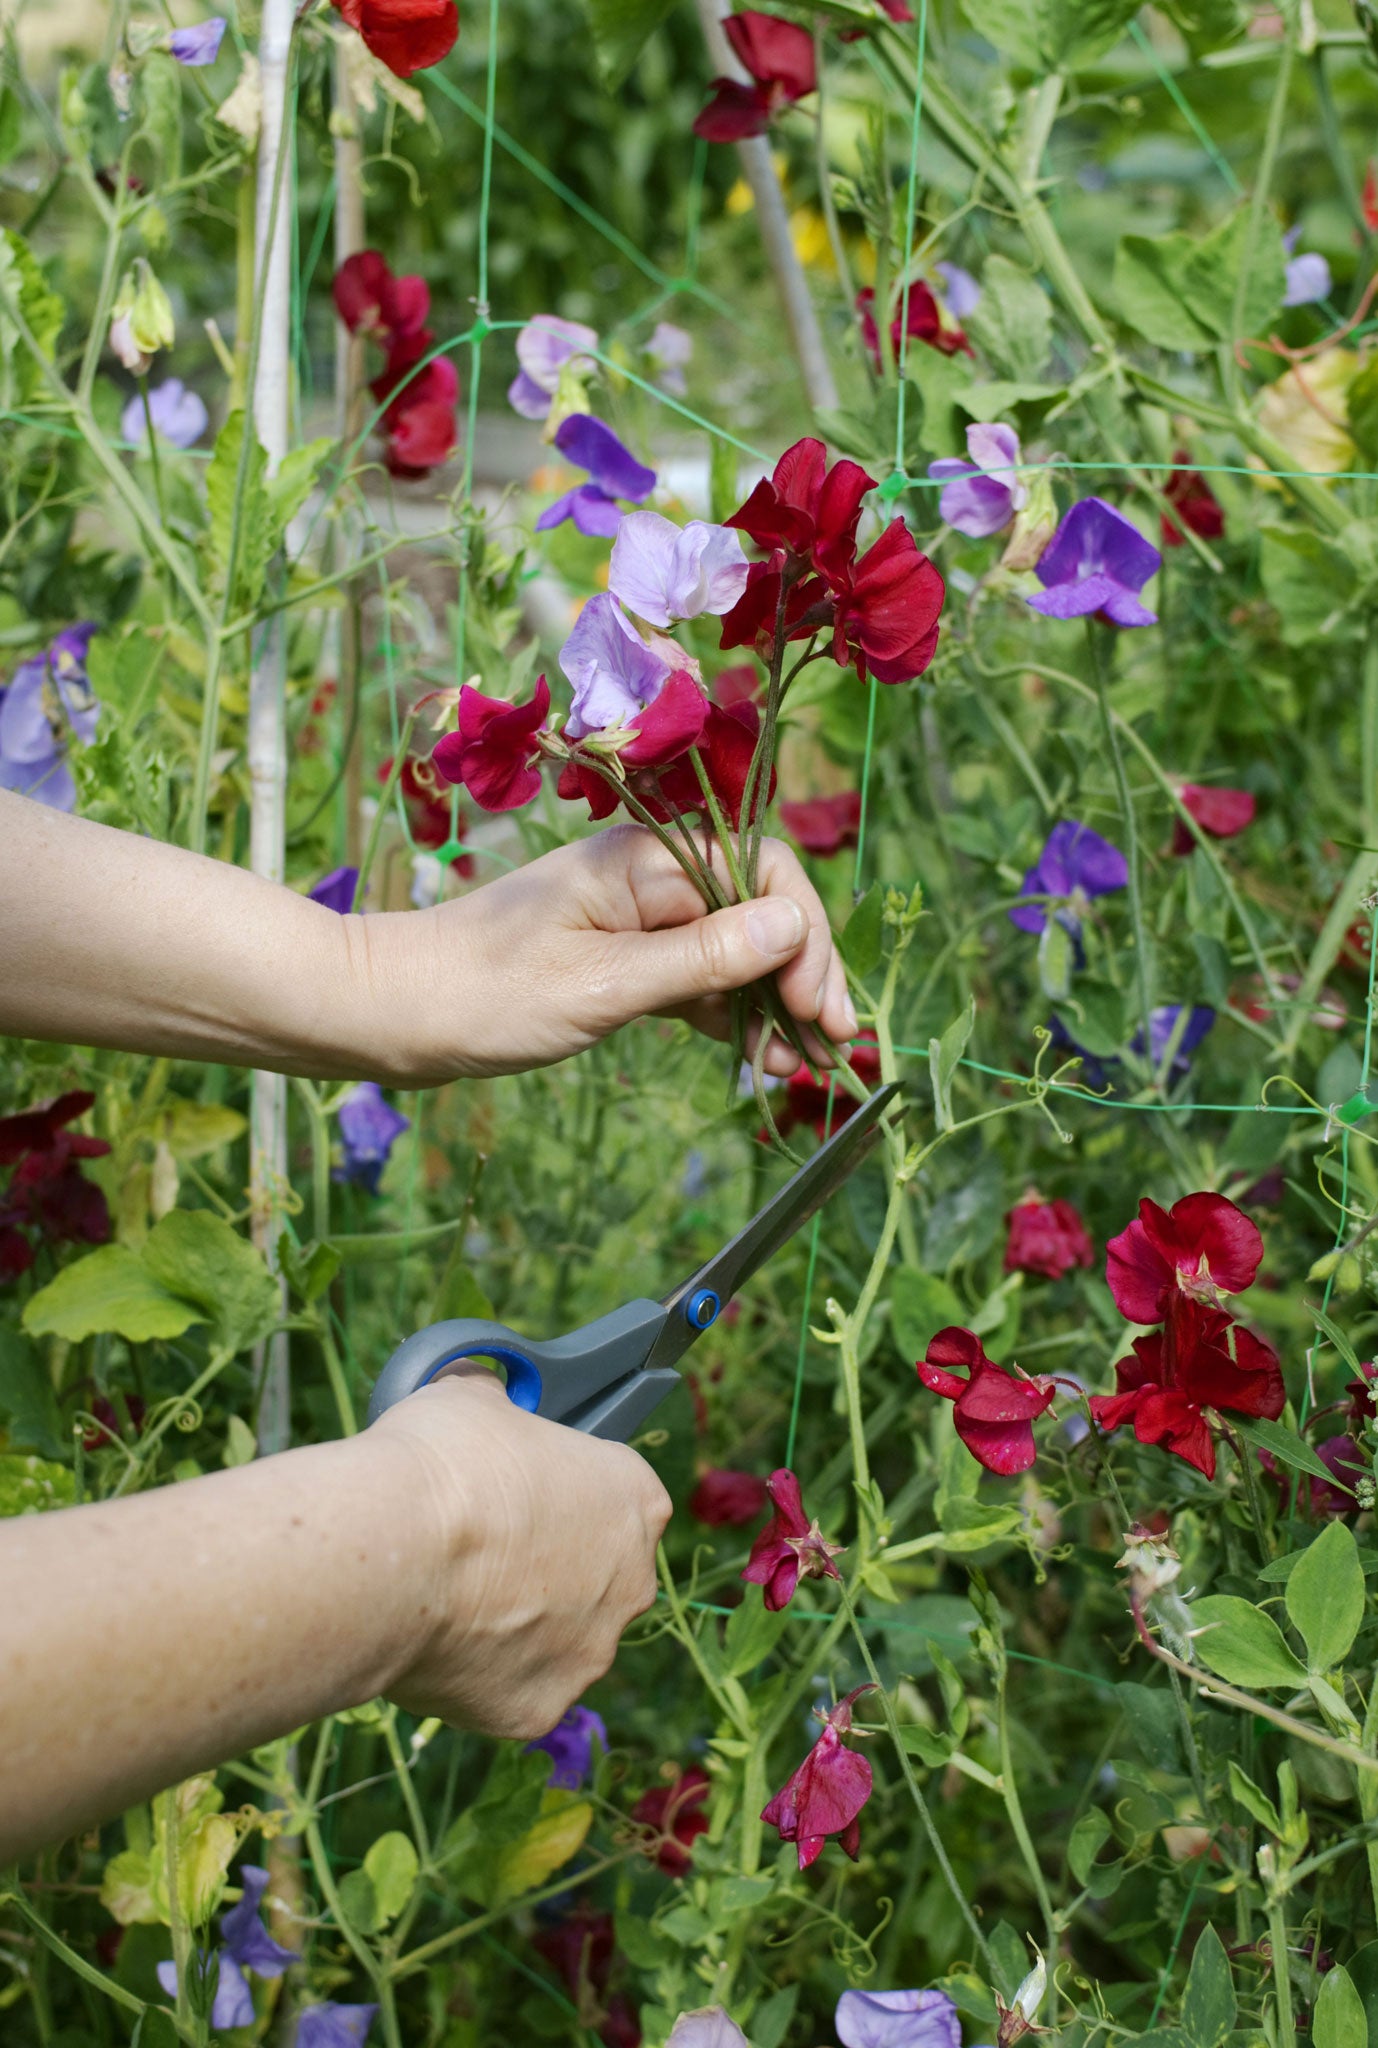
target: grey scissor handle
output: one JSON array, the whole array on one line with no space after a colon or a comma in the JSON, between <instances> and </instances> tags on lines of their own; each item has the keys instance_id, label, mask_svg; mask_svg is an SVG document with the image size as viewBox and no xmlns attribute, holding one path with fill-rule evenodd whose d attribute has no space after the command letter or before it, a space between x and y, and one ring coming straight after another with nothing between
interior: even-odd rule
<instances>
[{"instance_id":1,"label":"grey scissor handle","mask_svg":"<svg viewBox=\"0 0 1378 2048\"><path fill-rule=\"evenodd\" d=\"M631 1302L579 1330L549 1341L535 1341L495 1322L476 1318L452 1319L427 1327L404 1341L384 1366L370 1398L366 1420L371 1423L397 1402L439 1377L447 1367L472 1358L490 1358L505 1367L508 1397L524 1409L598 1437L625 1441L681 1378L671 1369L641 1370L668 1313L661 1303L643 1299Z\"/></svg>"}]
</instances>

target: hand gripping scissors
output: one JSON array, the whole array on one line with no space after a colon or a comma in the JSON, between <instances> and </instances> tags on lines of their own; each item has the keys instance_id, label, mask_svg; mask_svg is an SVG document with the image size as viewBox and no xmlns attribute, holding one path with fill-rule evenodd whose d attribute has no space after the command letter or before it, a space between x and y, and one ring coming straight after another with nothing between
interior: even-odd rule
<instances>
[{"instance_id":1,"label":"hand gripping scissors","mask_svg":"<svg viewBox=\"0 0 1378 2048\"><path fill-rule=\"evenodd\" d=\"M681 1379L674 1364L717 1319L725 1303L838 1189L880 1138L880 1118L898 1096L897 1082L878 1089L728 1244L662 1301L637 1299L569 1334L536 1342L493 1320L463 1318L438 1322L408 1337L389 1358L374 1387L366 1416L369 1423L459 1362L473 1358L490 1359L505 1368L507 1394L517 1407L597 1437L626 1442Z\"/></svg>"}]
</instances>

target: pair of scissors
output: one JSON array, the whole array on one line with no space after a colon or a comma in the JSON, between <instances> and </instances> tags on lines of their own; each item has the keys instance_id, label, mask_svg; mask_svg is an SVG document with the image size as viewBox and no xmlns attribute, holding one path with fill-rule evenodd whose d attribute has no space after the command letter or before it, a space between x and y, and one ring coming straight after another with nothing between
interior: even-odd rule
<instances>
[{"instance_id":1,"label":"pair of scissors","mask_svg":"<svg viewBox=\"0 0 1378 2048\"><path fill-rule=\"evenodd\" d=\"M443 1321L416 1332L393 1352L374 1386L367 1413L368 1422L462 1361L480 1357L504 1368L508 1397L520 1408L600 1438L626 1442L681 1379L675 1363L716 1320L736 1291L826 1202L874 1147L881 1134L880 1118L898 1095L898 1082L874 1092L727 1245L663 1300L637 1299L571 1333L545 1341L532 1340L495 1321L468 1318Z\"/></svg>"}]
</instances>

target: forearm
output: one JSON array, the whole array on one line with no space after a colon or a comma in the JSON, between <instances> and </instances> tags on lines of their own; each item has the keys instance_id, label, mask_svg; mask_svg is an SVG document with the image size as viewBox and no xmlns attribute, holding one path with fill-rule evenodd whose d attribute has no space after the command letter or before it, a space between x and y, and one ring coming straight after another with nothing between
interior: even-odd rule
<instances>
[{"instance_id":1,"label":"forearm","mask_svg":"<svg viewBox=\"0 0 1378 2048\"><path fill-rule=\"evenodd\" d=\"M115 1813L204 1768L383 1691L406 1664L435 1595L435 1566L418 1534L427 1524L425 1475L407 1447L372 1431L365 1438L294 1451L241 1468L115 1502L20 1518L0 1525L0 1863Z\"/></svg>"}]
</instances>

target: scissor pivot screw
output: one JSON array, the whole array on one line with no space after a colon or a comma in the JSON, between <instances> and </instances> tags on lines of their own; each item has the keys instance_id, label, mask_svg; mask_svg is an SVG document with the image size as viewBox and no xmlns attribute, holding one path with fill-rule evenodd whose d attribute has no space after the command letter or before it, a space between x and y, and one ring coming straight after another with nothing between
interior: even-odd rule
<instances>
[{"instance_id":1,"label":"scissor pivot screw","mask_svg":"<svg viewBox=\"0 0 1378 2048\"><path fill-rule=\"evenodd\" d=\"M721 1311L720 1297L712 1289L700 1289L688 1298L684 1307L684 1314L689 1325L698 1330L706 1330L716 1321Z\"/></svg>"}]
</instances>

